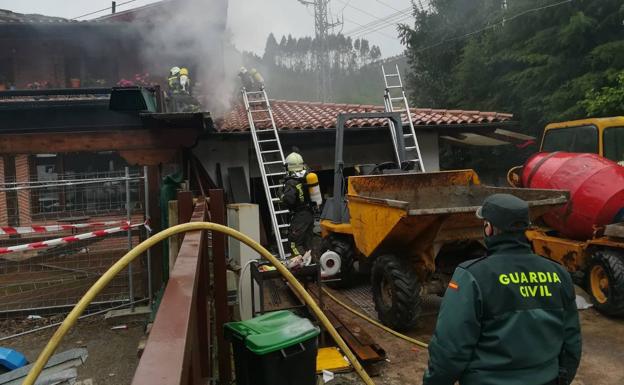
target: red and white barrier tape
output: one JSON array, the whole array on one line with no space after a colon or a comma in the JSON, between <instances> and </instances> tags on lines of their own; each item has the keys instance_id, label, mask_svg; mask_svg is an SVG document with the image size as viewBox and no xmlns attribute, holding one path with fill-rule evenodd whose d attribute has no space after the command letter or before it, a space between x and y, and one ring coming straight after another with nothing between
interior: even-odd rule
<instances>
[{"instance_id":1,"label":"red and white barrier tape","mask_svg":"<svg viewBox=\"0 0 624 385\"><path fill-rule=\"evenodd\" d=\"M134 228L144 226L150 231L151 231L147 223L145 223L130 225L127 224L122 226L106 229L70 236L32 243L7 247L0 247L0 255L4 255L14 253L34 250L48 248L56 246L63 245L83 240L94 238L101 237L120 232L127 231L131 228Z\"/></svg>"},{"instance_id":2,"label":"red and white barrier tape","mask_svg":"<svg viewBox=\"0 0 624 385\"><path fill-rule=\"evenodd\" d=\"M8 235L40 233L55 232L88 228L95 227L100 227L118 225L127 225L129 222L125 220L120 221L115 221L97 222L77 224L63 224L55 225L35 226L13 227L0 227L0 235Z\"/></svg>"}]
</instances>

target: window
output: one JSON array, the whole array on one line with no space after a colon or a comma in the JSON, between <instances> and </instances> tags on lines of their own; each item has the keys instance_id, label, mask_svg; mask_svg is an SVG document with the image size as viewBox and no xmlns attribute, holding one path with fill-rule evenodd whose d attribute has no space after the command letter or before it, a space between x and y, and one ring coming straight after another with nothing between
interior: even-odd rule
<instances>
[{"instance_id":1,"label":"window","mask_svg":"<svg viewBox=\"0 0 624 385\"><path fill-rule=\"evenodd\" d=\"M612 127L605 129L603 136L604 156L605 157L616 162L624 161L624 127Z\"/></svg>"},{"instance_id":2,"label":"window","mask_svg":"<svg viewBox=\"0 0 624 385\"><path fill-rule=\"evenodd\" d=\"M548 130L545 134L543 142L542 151L547 152L562 151L578 153L598 153L598 129L594 126L581 126L577 127L570 127Z\"/></svg>"}]
</instances>

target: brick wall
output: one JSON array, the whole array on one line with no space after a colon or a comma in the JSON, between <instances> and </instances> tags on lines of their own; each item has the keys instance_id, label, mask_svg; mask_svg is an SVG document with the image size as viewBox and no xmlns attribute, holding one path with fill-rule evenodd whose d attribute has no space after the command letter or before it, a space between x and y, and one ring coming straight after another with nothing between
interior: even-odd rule
<instances>
[{"instance_id":1,"label":"brick wall","mask_svg":"<svg viewBox=\"0 0 624 385\"><path fill-rule=\"evenodd\" d=\"M17 195L19 219L19 224L22 226L28 225L32 223L32 212L31 191L28 189L24 190L18 190ZM26 182L30 181L30 159L29 155L15 155L16 179L17 182Z\"/></svg>"},{"instance_id":2,"label":"brick wall","mask_svg":"<svg viewBox=\"0 0 624 385\"><path fill-rule=\"evenodd\" d=\"M0 191L0 226L7 226L8 224L7 199L7 195L5 191ZM5 181L5 167L4 156L0 156L0 181Z\"/></svg>"}]
</instances>

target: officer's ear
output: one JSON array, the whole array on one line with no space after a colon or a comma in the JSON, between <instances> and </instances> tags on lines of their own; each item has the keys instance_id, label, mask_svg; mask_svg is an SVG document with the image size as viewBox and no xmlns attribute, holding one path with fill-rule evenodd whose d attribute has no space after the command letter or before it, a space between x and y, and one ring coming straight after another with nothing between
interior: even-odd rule
<instances>
[{"instance_id":1,"label":"officer's ear","mask_svg":"<svg viewBox=\"0 0 624 385\"><path fill-rule=\"evenodd\" d=\"M493 225L489 222L488 221L484 221L484 234L488 237L494 235L494 229Z\"/></svg>"}]
</instances>

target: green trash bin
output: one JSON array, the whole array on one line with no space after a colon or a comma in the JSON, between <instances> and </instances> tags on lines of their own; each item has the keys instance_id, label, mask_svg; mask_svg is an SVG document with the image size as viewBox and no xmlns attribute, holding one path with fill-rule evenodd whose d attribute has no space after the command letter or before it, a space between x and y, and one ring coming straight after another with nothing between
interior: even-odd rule
<instances>
[{"instance_id":1,"label":"green trash bin","mask_svg":"<svg viewBox=\"0 0 624 385\"><path fill-rule=\"evenodd\" d=\"M224 325L225 337L232 343L235 365L236 385L316 385L316 360L318 348L317 338L320 332L319 328L311 323L308 319L300 317L289 311L285 310L265 314L246 321L228 323Z\"/></svg>"}]
</instances>

